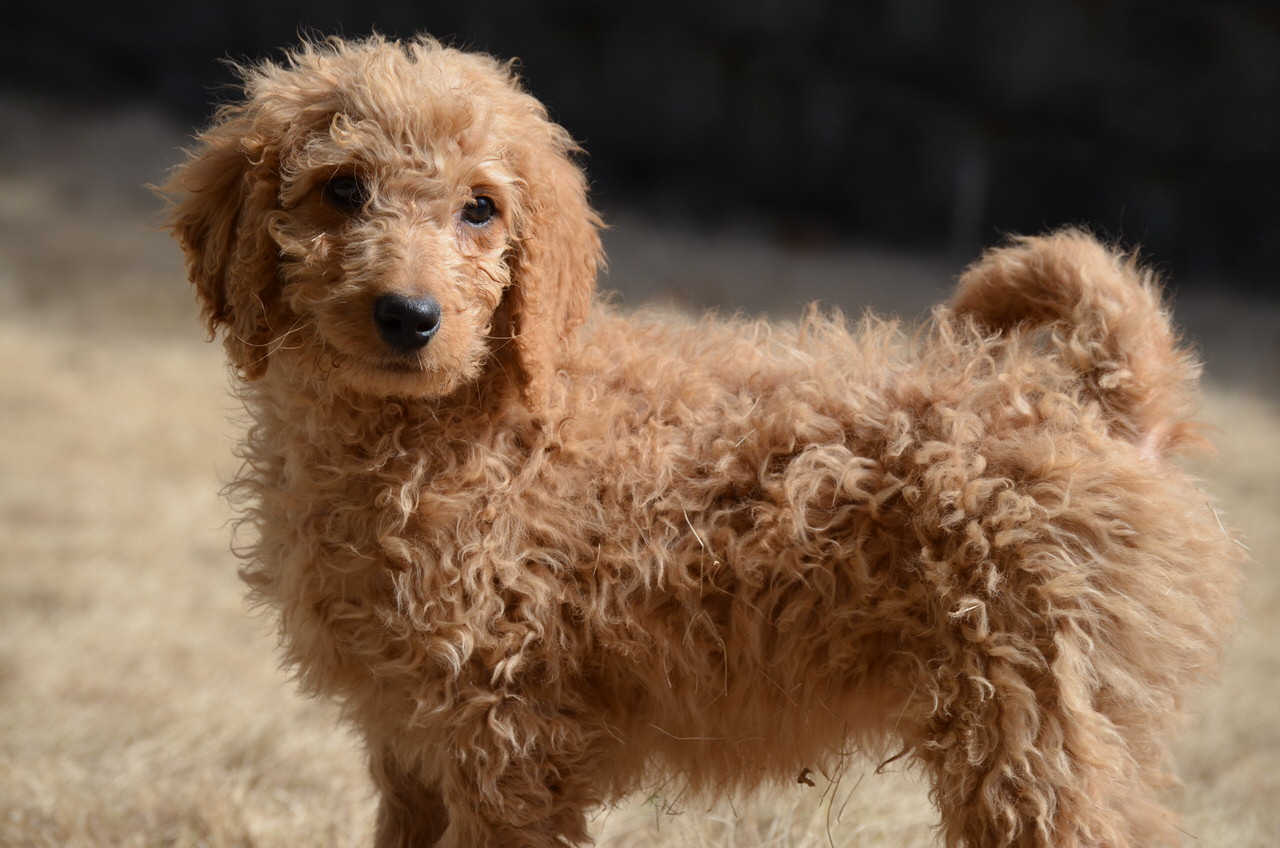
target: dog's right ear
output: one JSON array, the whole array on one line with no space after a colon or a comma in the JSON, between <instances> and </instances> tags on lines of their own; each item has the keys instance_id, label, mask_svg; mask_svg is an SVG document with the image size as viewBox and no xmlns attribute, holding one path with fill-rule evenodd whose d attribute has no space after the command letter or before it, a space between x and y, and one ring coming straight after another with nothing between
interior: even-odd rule
<instances>
[{"instance_id":1,"label":"dog's right ear","mask_svg":"<svg viewBox=\"0 0 1280 848\"><path fill-rule=\"evenodd\" d=\"M188 151L188 160L175 168L159 192L171 201L166 225L185 251L187 272L200 302L203 320L212 336L222 330L229 360L247 380L259 377L267 370L269 350L288 329L279 313L278 249L269 232L268 217L277 202L277 153L266 148L252 133L252 121L243 106L226 107L210 129L198 136L198 147Z\"/></svg>"}]
</instances>

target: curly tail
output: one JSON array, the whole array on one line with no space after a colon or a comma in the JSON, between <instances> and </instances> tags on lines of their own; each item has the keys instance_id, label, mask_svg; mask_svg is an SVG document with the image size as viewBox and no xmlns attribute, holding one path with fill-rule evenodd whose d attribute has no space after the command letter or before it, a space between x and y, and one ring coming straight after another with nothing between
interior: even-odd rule
<instances>
[{"instance_id":1,"label":"curly tail","mask_svg":"<svg viewBox=\"0 0 1280 848\"><path fill-rule=\"evenodd\" d=\"M1153 273L1140 267L1135 257L1110 250L1086 232L1070 229L1039 237L1016 238L1007 246L991 250L964 272L950 306L956 314L969 316L986 331L1013 333L1050 328L1056 354L1080 375L1086 390L1101 403L1114 431L1159 457L1203 443L1191 419L1197 405L1200 367L1194 355L1180 344Z\"/></svg>"}]
</instances>

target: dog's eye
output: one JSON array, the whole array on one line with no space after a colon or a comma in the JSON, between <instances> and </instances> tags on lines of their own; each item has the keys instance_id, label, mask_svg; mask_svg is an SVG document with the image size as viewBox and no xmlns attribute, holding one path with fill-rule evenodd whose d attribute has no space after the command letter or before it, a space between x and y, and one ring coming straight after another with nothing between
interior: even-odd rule
<instances>
[{"instance_id":1,"label":"dog's eye","mask_svg":"<svg viewBox=\"0 0 1280 848\"><path fill-rule=\"evenodd\" d=\"M496 205L489 196L479 195L471 199L469 203L463 207L461 214L463 220L467 223L474 226L482 226L490 222L496 215Z\"/></svg>"},{"instance_id":2,"label":"dog's eye","mask_svg":"<svg viewBox=\"0 0 1280 848\"><path fill-rule=\"evenodd\" d=\"M333 178L327 182L324 188L325 195L336 205L344 210L355 211L363 207L369 198L366 186L359 178L351 175L342 175Z\"/></svg>"}]
</instances>

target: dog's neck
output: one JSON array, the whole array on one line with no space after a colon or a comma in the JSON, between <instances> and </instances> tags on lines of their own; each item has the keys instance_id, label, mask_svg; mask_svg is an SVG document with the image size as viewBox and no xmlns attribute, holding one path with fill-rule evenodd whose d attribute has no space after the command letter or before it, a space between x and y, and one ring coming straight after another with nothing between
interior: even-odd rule
<instances>
[{"instance_id":1,"label":"dog's neck","mask_svg":"<svg viewBox=\"0 0 1280 848\"><path fill-rule=\"evenodd\" d=\"M378 396L359 393L315 378L315 373L282 359L274 362L262 378L242 384L240 394L262 433L261 451L299 451L307 456L306 461L349 466L352 459L376 464L409 449L447 452L454 443L477 444L501 437L532 444L539 429L536 417L521 402L519 380L508 367L495 360L479 380L465 385L445 397Z\"/></svg>"}]
</instances>

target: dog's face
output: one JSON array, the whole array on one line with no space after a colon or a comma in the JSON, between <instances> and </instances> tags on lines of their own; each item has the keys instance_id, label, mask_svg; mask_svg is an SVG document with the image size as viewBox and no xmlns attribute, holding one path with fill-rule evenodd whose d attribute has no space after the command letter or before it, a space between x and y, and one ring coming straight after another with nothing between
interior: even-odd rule
<instances>
[{"instance_id":1,"label":"dog's face","mask_svg":"<svg viewBox=\"0 0 1280 848\"><path fill-rule=\"evenodd\" d=\"M424 39L400 45L374 40L303 46L285 65L265 65L245 73L245 100L224 109L188 162L176 170L165 190L178 198L169 223L188 254L188 268L212 331L224 330L230 358L248 379L263 375L276 357L288 357L343 390L374 395L443 396L480 377L504 348L513 353L527 398L536 402L560 339L585 317L600 255L596 217L586 202L584 178L570 157L575 146L502 66L487 57L458 52Z\"/></svg>"},{"instance_id":2,"label":"dog's face","mask_svg":"<svg viewBox=\"0 0 1280 848\"><path fill-rule=\"evenodd\" d=\"M418 105L402 91L382 92L385 102L346 105L309 132L301 145L284 151L279 164L278 208L267 216L268 231L279 250L280 300L291 326L281 326L280 346L312 345L323 351L333 379L372 393L446 394L478 376L495 336L510 335L511 327L494 327L495 314L513 277L515 223L525 217L513 162L498 157L488 143L492 120L482 96L446 90L431 93L433 110Z\"/></svg>"}]
</instances>

